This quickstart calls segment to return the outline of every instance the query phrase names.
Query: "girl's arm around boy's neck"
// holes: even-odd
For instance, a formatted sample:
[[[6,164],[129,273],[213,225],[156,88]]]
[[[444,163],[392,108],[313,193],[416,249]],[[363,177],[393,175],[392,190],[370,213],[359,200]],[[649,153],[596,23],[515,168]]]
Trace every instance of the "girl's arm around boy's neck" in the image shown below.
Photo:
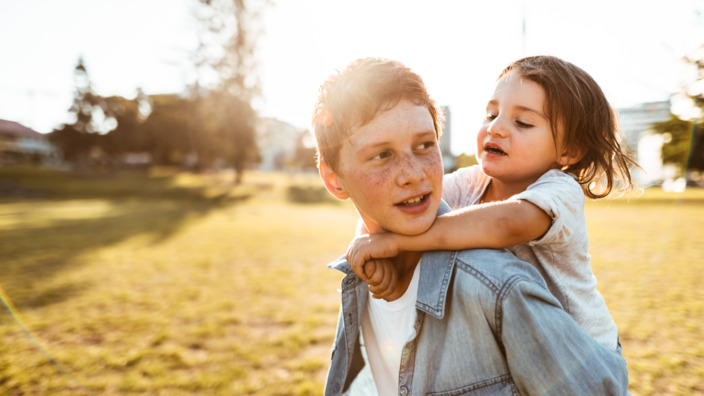
[[[391,233],[363,234],[364,230],[358,223],[357,236],[351,243],[346,255],[351,268],[364,280],[368,279],[363,267],[368,260],[396,257],[400,252],[418,252],[436,250],[462,250],[476,248],[505,248],[538,239],[546,233],[552,222],[550,217],[542,209],[527,201],[514,199],[503,201],[474,205],[451,212],[436,218],[432,226],[424,233],[413,236],[409,236]]]
[[[398,235],[392,239],[398,244],[397,251],[459,250],[475,248],[505,248],[537,239],[544,235],[550,227],[552,220],[546,212],[528,201],[516,199],[469,206],[438,217],[430,228],[425,233],[414,236],[404,236]]]

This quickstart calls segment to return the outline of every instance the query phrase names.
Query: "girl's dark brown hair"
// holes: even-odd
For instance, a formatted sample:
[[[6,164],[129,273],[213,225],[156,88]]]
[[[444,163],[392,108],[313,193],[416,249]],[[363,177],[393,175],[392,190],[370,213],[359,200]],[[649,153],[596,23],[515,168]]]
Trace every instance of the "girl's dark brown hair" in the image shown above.
[[[590,75],[580,68],[568,62],[552,56],[532,56],[515,61],[501,72],[499,79],[508,73],[513,72],[524,78],[539,84],[546,93],[545,112],[550,122],[554,138],[557,144],[557,133],[562,129],[564,149],[576,148],[584,154],[580,161],[572,165],[564,167],[562,170],[576,175],[578,182],[582,185],[585,195],[590,198],[602,198],[608,195],[619,181],[623,183],[622,188],[626,189],[633,186],[629,166],[639,166],[626,153],[623,149],[617,118],[600,87]]]

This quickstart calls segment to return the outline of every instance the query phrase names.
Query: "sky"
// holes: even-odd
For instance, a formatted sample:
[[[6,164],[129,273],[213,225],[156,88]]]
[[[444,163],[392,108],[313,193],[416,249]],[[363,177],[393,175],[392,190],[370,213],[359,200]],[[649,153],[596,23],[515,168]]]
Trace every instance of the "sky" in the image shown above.
[[[402,61],[421,75],[436,102],[450,107],[453,153],[473,153],[474,137],[497,74],[512,61],[527,55],[547,54],[558,56],[583,68],[595,78],[614,107],[629,107],[645,102],[666,100],[679,90],[687,75],[682,56],[704,43],[704,0],[651,1],[627,0],[495,0],[491,1],[437,0],[274,0],[264,13],[264,31],[258,44],[259,72],[263,94],[256,106],[262,115],[279,119],[307,129],[318,87],[328,75],[359,57],[378,56]],[[196,27],[192,12],[197,0],[0,0],[0,118],[15,121],[45,134],[67,120],[73,92],[73,72],[81,55],[97,93],[104,96],[120,95],[131,99],[140,87],[148,94],[181,92],[195,77],[188,63],[196,43]]]

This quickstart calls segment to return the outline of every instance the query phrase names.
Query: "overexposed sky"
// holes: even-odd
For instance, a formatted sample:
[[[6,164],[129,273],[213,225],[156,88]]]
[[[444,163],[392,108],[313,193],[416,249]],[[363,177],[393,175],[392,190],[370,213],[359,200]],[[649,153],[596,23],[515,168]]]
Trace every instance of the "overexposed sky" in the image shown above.
[[[678,89],[683,77],[682,55],[704,42],[704,0],[681,0],[666,2],[646,2],[635,0],[498,0],[494,1],[434,0],[276,0],[266,13],[265,33],[260,42],[260,77],[264,88],[260,112],[307,129],[317,88],[327,75],[359,57],[376,56],[398,59],[416,70],[424,79],[434,99],[452,109],[453,152],[473,152],[473,138],[496,75],[506,64],[525,55],[551,54],[575,63],[596,78],[615,107],[631,106],[642,102],[665,100]],[[196,0],[0,0],[0,118],[19,122],[38,131],[47,133],[66,120],[73,93],[73,69],[82,54],[98,95],[120,95],[131,98],[139,86],[148,94],[178,92],[194,79],[188,61],[196,40],[191,9]]]

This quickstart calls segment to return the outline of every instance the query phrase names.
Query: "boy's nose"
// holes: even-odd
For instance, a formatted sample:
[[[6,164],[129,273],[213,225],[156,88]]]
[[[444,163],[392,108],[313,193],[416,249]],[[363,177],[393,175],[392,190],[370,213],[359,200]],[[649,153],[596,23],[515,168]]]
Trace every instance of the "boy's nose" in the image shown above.
[[[407,154],[402,156],[398,164],[398,172],[397,181],[399,185],[405,186],[421,180],[425,177],[425,173],[421,163],[413,154]]]

